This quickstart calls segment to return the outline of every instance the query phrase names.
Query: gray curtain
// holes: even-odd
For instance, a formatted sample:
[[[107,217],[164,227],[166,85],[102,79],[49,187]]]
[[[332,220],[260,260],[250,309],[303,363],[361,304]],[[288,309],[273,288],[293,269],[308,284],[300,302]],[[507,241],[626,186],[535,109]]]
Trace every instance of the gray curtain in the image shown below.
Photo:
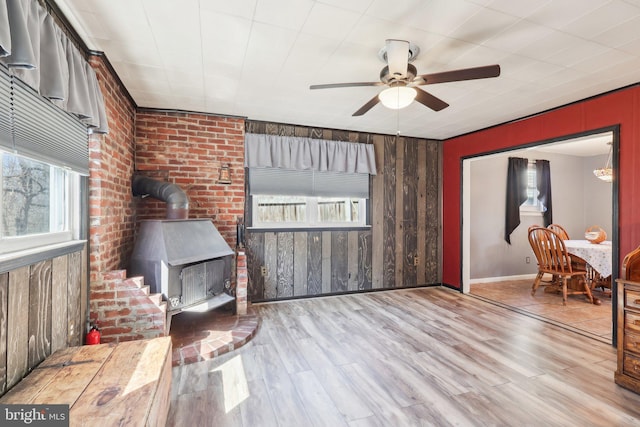
[[[37,0],[0,0],[0,59],[11,71],[17,77],[59,107],[73,114],[81,120],[95,133],[108,133],[108,127],[104,102],[95,73],[76,46],[55,23],[53,19]]]
[[[552,203],[551,190],[550,167],[549,160],[536,160],[536,171],[538,198],[543,207],[542,214],[545,228],[553,222],[552,217]]]
[[[245,137],[245,167],[254,168],[278,168],[294,170],[308,170],[350,173],[376,174],[376,170],[374,146],[370,144],[326,140],[298,137],[290,137],[277,135],[255,134],[248,133]]]
[[[0,57],[4,57],[9,55],[11,51],[11,43],[7,5],[6,1],[0,1]]]
[[[520,207],[527,199],[527,179],[528,159],[524,158],[508,157],[508,164],[506,204],[505,227],[505,239],[507,243],[511,244],[510,235],[520,223]]]

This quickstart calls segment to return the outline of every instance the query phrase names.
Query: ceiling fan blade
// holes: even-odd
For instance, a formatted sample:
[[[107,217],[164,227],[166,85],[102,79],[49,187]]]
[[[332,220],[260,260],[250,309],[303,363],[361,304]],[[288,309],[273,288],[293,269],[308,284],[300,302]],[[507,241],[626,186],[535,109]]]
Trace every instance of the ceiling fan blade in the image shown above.
[[[379,100],[378,95],[376,95],[359,109],[354,113],[353,112],[352,116],[362,116],[377,104],[379,103]]]
[[[416,78],[416,80],[422,79],[425,82],[417,84],[432,84],[468,80],[496,77],[500,75],[500,65],[488,65],[490,66],[485,66],[441,72],[421,75]]]
[[[416,87],[414,88],[417,92],[415,100],[431,109],[435,111],[439,111],[449,106],[449,104],[444,101],[425,91],[421,89]]]
[[[355,87],[374,86],[378,86],[385,85],[381,82],[355,82],[351,83],[343,83],[327,84],[311,85],[309,89],[321,89],[336,88]]]
[[[409,42],[404,40],[386,39],[386,57],[389,70],[389,75],[394,78],[399,79],[405,78],[407,74],[407,69],[409,54]]]

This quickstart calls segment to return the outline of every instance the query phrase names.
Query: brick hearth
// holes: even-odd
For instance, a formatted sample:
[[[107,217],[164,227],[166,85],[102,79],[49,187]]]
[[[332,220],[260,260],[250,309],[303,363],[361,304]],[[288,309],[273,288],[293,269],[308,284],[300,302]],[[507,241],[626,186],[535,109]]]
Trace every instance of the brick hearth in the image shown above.
[[[256,334],[260,322],[258,317],[249,309],[247,314],[234,314],[230,308],[220,308],[209,312],[199,313],[184,312],[174,316],[171,321],[170,334],[173,346],[173,366],[188,364],[213,358],[236,349],[250,341]]]

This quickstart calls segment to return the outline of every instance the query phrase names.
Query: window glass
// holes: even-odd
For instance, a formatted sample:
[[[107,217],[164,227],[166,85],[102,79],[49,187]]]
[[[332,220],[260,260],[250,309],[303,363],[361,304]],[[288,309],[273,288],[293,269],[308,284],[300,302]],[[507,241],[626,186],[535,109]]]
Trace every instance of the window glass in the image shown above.
[[[521,205],[520,210],[522,212],[531,212],[536,213],[542,211],[542,207],[538,198],[539,192],[537,188],[537,178],[536,167],[535,162],[529,162],[527,172],[527,200]]]
[[[318,218],[319,222],[329,223],[334,222],[359,222],[359,207],[360,199],[343,198],[319,198],[317,203],[318,211]]]
[[[256,198],[256,221],[259,223],[271,224],[286,223],[300,223],[306,221],[306,198],[298,196],[281,196],[261,195]]]
[[[9,153],[0,151],[1,160],[0,167],[1,184],[0,189],[0,238],[2,242],[1,253],[71,240],[73,232],[71,226],[75,210],[79,209],[78,198],[78,175],[70,170]]]
[[[252,203],[252,227],[275,228],[332,227],[343,227],[366,226],[367,217],[366,213],[369,191],[369,175],[306,170],[300,171],[275,168],[250,168],[249,173],[249,193]]]
[[[278,227],[282,228],[309,227],[349,227],[366,225],[366,207],[367,199],[351,198],[347,197],[335,198],[293,196],[255,195],[251,197],[253,202],[253,227]]]

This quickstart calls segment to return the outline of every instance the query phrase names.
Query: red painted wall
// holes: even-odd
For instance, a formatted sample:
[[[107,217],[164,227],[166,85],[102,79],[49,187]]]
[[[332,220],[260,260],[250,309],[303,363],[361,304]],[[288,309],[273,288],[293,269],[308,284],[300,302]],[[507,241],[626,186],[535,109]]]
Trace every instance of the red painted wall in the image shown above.
[[[640,245],[640,86],[629,88],[580,102],[523,120],[498,126],[447,140],[443,146],[443,283],[457,287],[461,286],[461,178],[462,157],[464,157],[550,139],[614,125],[620,125],[619,168],[618,174],[619,196],[619,229],[620,263],[625,254]]]

